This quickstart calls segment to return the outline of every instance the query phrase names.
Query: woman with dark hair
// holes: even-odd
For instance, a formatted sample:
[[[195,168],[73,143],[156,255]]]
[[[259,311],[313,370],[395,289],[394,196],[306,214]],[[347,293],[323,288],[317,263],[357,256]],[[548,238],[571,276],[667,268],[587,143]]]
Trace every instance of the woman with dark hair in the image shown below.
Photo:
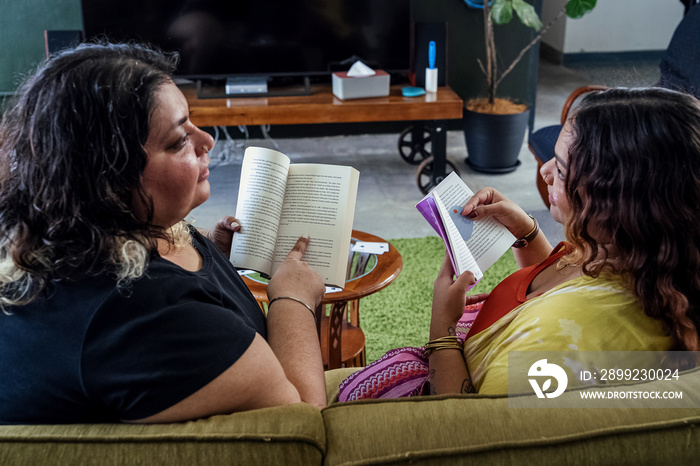
[[[301,237],[267,288],[271,304],[266,318],[228,260],[232,236],[240,227],[234,217],[223,218],[211,231],[199,232],[182,220],[209,196],[208,152],[213,146],[213,137],[191,124],[186,99],[170,78],[177,58],[139,44],[85,44],[52,57],[21,87],[0,124],[0,308],[0,423],[167,422],[303,401],[319,407],[325,406],[325,389],[320,350],[312,310],[320,303],[325,289],[320,277],[301,260],[310,239]]]
[[[700,239],[697,233],[700,216],[700,103],[690,95],[658,88],[645,89],[615,89],[589,94],[563,129],[555,148],[556,156],[542,167],[541,173],[548,186],[551,217],[564,224],[567,241],[553,248],[532,220],[522,209],[493,188],[482,189],[466,205],[462,213],[475,221],[492,216],[506,226],[516,238],[527,238],[527,246],[512,249],[520,270],[503,280],[489,295],[465,296],[468,287],[475,282],[472,273],[465,273],[455,280],[450,260],[446,259],[435,283],[429,343],[425,347],[423,382],[429,377],[429,393],[508,393],[508,353],[514,351],[636,351],[697,350],[700,324]],[[380,397],[401,384],[411,388],[405,379],[374,387],[372,381],[398,359],[393,356],[353,375],[341,384],[340,400]],[[466,308],[482,307],[465,339],[456,335]],[[428,393],[428,383],[403,393],[407,395]]]

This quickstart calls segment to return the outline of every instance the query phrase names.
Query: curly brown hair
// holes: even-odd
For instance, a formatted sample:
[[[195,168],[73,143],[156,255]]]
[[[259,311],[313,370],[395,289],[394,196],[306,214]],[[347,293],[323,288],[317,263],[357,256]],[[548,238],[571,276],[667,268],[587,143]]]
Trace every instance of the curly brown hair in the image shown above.
[[[566,192],[573,212],[566,225],[566,236],[579,255],[584,272],[592,277],[606,271],[621,276],[641,302],[647,315],[661,321],[674,342],[673,350],[698,350],[698,330],[700,326],[700,238],[698,231],[700,218],[700,102],[690,95],[658,88],[641,89],[614,89],[593,93],[585,98],[571,120],[573,141],[569,149],[569,170],[566,181]]]
[[[147,159],[144,145],[148,136],[156,91],[169,80],[177,61],[177,56],[167,55],[149,46],[134,44],[115,44],[103,42],[84,44],[51,57],[19,89],[0,123],[0,304],[24,304],[38,296],[54,281],[79,279],[90,276],[109,275],[119,279],[129,275],[123,268],[144,269],[143,261],[156,252],[156,238],[166,238],[163,230],[151,224],[152,203],[140,184]],[[137,216],[134,211],[135,204],[150,206],[145,219]],[[140,264],[129,264],[133,255],[141,255]]]

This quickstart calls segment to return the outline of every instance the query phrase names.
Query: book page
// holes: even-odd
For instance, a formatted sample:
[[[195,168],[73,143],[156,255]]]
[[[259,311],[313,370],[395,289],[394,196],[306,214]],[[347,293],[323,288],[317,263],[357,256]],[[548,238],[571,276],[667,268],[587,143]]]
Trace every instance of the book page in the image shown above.
[[[447,212],[455,224],[466,245],[481,271],[485,272],[500,256],[508,250],[516,239],[503,225],[493,218],[484,219],[472,222],[460,215],[465,204],[474,194],[464,182],[456,173],[452,172],[429,194],[437,193]]]
[[[309,235],[311,239],[303,260],[319,273],[327,285],[344,287],[359,177],[359,172],[351,167],[317,164],[295,164],[290,167],[282,212],[272,273],[285,258],[300,236]]]
[[[279,219],[281,215],[287,176],[290,164],[289,157],[279,152],[261,147],[247,147],[242,165],[237,205],[235,216],[241,224],[241,230],[234,235],[231,254],[231,262],[237,267],[249,268],[270,275],[277,239]]]
[[[430,195],[422,199],[416,206],[421,214],[436,232],[440,238],[442,238],[446,247],[448,256],[450,259],[454,270],[457,271],[458,269],[455,263],[454,254],[453,254],[451,245],[437,207],[434,197]]]
[[[433,191],[432,196],[434,199],[438,212],[443,223],[447,239],[448,250],[452,251],[453,259],[453,268],[457,276],[468,270],[473,273],[478,282],[483,276],[483,273],[471,252],[457,227],[440,198],[438,193]],[[466,221],[470,222],[472,221],[463,216]],[[453,212],[458,209],[452,208]],[[461,214],[461,209],[457,211]]]

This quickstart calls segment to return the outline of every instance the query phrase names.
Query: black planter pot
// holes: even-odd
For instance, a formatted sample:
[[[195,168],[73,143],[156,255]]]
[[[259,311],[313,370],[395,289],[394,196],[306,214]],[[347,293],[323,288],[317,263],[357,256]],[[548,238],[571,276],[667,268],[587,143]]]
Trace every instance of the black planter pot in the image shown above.
[[[518,158],[529,119],[529,110],[517,114],[499,115],[486,114],[474,112],[464,109],[463,120],[465,140],[468,156],[465,160],[466,164],[475,171],[487,173],[507,173],[515,170],[520,164]]]

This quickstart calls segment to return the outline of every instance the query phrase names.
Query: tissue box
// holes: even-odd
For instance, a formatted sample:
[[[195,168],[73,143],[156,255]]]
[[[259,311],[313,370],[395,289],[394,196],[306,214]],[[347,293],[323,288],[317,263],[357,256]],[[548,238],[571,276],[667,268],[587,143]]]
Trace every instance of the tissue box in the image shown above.
[[[332,91],[335,96],[344,100],[370,97],[389,96],[390,76],[387,72],[380,70],[376,70],[376,74],[371,76],[348,77],[346,72],[337,72],[332,74]]]

